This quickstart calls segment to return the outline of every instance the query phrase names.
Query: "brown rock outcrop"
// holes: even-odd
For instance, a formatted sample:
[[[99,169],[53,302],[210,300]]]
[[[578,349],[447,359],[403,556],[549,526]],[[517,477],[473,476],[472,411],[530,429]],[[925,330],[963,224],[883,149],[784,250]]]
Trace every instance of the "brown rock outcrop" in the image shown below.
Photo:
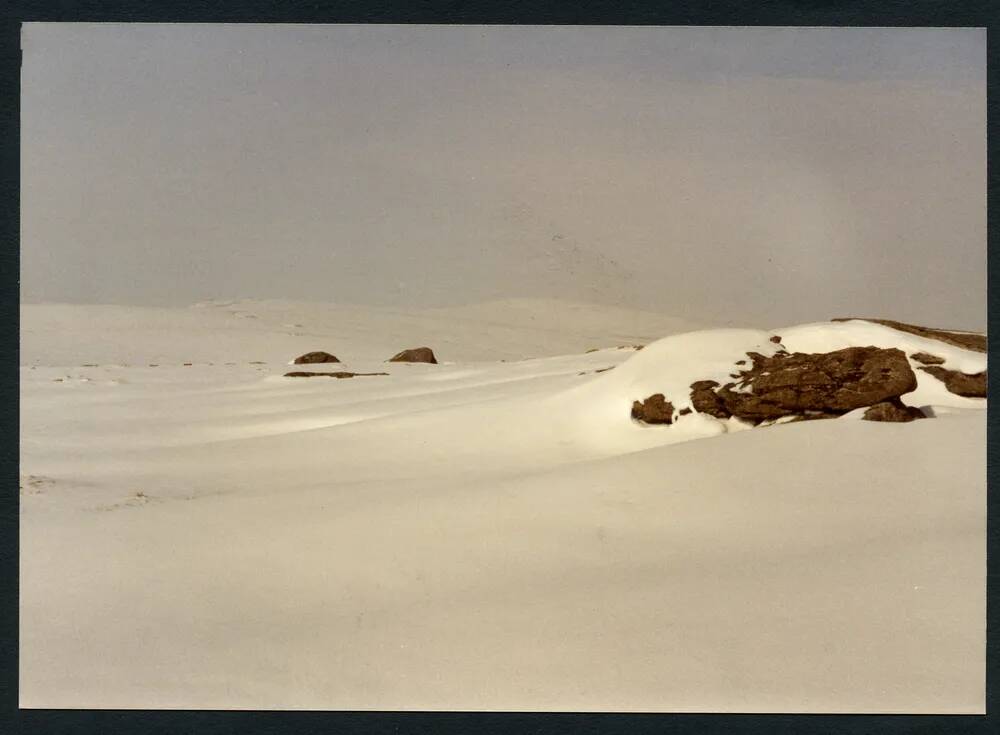
[[[411,349],[403,350],[388,360],[390,362],[424,363],[437,364],[437,361],[433,352],[429,347],[420,347]]]
[[[690,396],[695,411],[721,419],[727,419],[732,415],[726,407],[723,398],[716,393],[715,389],[719,387],[719,383],[711,380],[705,380],[692,383]]]
[[[294,359],[293,364],[337,363],[340,362],[338,358],[331,354],[324,351],[314,351],[302,355]]]
[[[871,347],[853,347],[827,353],[778,353],[770,357],[755,352],[747,353],[753,362],[752,367],[741,372],[738,380],[720,387],[713,381],[699,381],[691,385],[691,399],[696,410],[721,418],[732,416],[755,424],[788,416],[805,416],[840,415],[849,411],[889,400],[911,391],[917,387],[916,378],[902,350]]]
[[[919,369],[932,375],[943,382],[948,391],[960,396],[974,398],[987,398],[987,371],[975,374],[968,374],[935,366],[920,367]]]
[[[633,402],[631,418],[651,424],[671,424],[674,410],[673,405],[665,400],[665,396],[661,392],[650,396],[641,402],[637,400]]]

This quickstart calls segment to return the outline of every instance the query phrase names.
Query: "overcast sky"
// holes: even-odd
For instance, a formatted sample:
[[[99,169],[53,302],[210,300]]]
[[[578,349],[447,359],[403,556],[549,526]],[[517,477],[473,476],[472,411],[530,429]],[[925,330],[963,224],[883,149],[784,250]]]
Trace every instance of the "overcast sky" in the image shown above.
[[[518,296],[541,296],[630,306],[701,319],[733,319],[766,327],[842,315],[890,316],[946,327],[978,329],[986,325],[986,194],[985,31],[976,29],[801,29],[411,26],[289,26],[27,24],[22,33],[22,301],[183,305],[210,298],[283,298],[365,304],[431,306]]]

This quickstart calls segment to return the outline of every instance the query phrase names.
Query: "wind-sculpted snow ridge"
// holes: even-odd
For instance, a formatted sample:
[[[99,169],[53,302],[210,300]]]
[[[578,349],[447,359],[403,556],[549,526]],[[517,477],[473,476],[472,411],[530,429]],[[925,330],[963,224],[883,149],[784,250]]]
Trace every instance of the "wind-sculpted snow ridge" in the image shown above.
[[[932,328],[909,324],[893,320],[869,318],[835,318],[833,322],[860,321],[866,321],[881,324],[897,330],[926,337],[953,345],[979,352],[987,352],[987,347],[986,335],[972,332],[948,329]]]
[[[915,327],[906,332],[868,319],[806,324],[772,331],[747,329],[706,330],[670,336],[647,345],[615,369],[553,399],[581,407],[575,416],[576,436],[583,442],[605,441],[620,450],[667,444],[778,423],[818,418],[865,418],[869,420],[905,422],[959,410],[985,409],[987,356],[974,345],[967,347],[937,338],[937,330]],[[598,439],[598,425],[604,427],[606,440]]]

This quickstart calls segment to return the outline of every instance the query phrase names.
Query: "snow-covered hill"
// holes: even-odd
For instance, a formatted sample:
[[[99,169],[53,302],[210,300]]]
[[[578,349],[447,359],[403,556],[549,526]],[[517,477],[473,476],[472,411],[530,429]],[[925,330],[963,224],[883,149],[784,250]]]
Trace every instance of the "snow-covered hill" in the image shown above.
[[[21,705],[27,707],[117,707],[723,711],[981,712],[984,705],[985,521],[985,399],[956,396],[910,356],[931,352],[945,369],[978,374],[986,369],[986,354],[868,322],[821,323],[772,330],[718,329],[655,314],[525,300],[416,312],[285,302],[215,302],[185,309],[22,306],[21,399]],[[872,346],[905,351],[919,387],[901,398],[936,418],[900,424],[838,419],[759,428],[694,412],[668,425],[646,425],[630,418],[632,401],[660,392],[679,410],[690,406],[690,385],[697,380],[728,381],[749,351],[772,355],[780,346],[806,353]],[[351,379],[282,377],[293,356],[321,348],[339,356],[345,370],[389,374]],[[440,365],[385,363],[399,349],[433,347]]]

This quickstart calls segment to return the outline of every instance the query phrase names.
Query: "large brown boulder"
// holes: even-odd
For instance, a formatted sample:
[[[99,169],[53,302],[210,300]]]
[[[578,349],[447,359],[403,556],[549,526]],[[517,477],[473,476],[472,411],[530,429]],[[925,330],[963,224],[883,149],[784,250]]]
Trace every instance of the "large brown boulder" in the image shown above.
[[[335,363],[340,363],[339,359],[333,355],[324,351],[314,351],[302,355],[294,359],[293,364]]]
[[[650,396],[643,401],[634,401],[631,414],[632,418],[649,424],[672,424],[674,408],[672,404],[666,401],[662,392]]]
[[[896,348],[852,347],[832,352],[811,354],[779,352],[771,357],[754,352],[748,353],[754,365],[737,374],[737,380],[719,387],[712,381],[698,381],[692,385],[691,399],[696,410],[721,418],[732,416],[755,424],[788,416],[805,416],[840,415],[856,409],[889,400],[916,389],[916,378],[903,352]]]
[[[975,398],[987,398],[987,371],[975,374],[968,374],[935,366],[920,367],[919,369],[932,375],[943,382],[948,391],[960,396]]]
[[[425,363],[434,364],[438,364],[433,351],[427,347],[420,347],[401,351],[390,359],[389,362]]]
[[[897,398],[892,400],[877,403],[866,410],[862,418],[869,421],[888,422],[909,422],[918,419],[926,418],[925,414],[918,408],[905,405]]]

